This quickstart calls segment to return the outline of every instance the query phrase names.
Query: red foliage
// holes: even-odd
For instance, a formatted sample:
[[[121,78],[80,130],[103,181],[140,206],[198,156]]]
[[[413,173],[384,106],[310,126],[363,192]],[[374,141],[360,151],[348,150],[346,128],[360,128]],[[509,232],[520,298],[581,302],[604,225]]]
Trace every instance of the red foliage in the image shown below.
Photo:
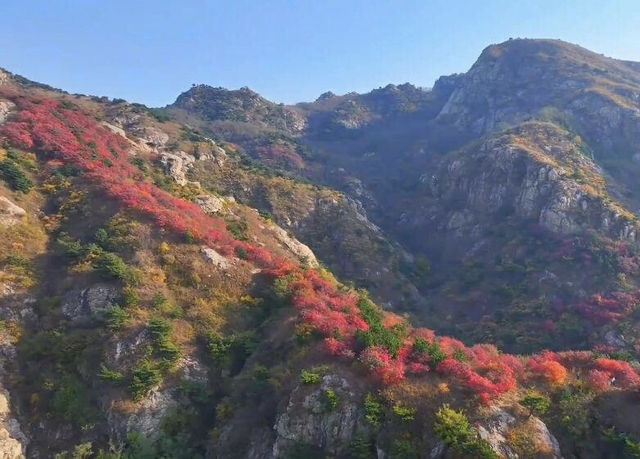
[[[554,384],[561,384],[566,381],[568,374],[567,369],[555,359],[556,357],[554,353],[546,352],[540,355],[533,356],[528,359],[528,369],[534,374],[543,377],[548,382]]]
[[[403,361],[393,358],[386,349],[378,346],[373,346],[364,350],[360,356],[360,360],[366,368],[368,368],[376,379],[386,385],[397,383],[403,380],[405,376],[405,365]]]
[[[300,318],[324,336],[324,346],[329,354],[347,359],[355,359],[354,336],[358,330],[369,330],[359,311],[357,294],[340,290],[333,281],[326,279],[313,269],[303,269],[259,246],[235,240],[227,231],[224,221],[208,216],[194,203],[177,198],[145,181],[140,171],[129,162],[128,141],[103,127],[93,118],[79,111],[66,108],[54,100],[35,100],[0,90],[0,95],[11,99],[19,107],[17,118],[0,127],[0,134],[17,147],[31,149],[49,156],[47,167],[51,170],[65,164],[73,165],[84,171],[84,176],[103,188],[106,194],[131,209],[151,218],[160,226],[180,234],[187,234],[227,255],[232,255],[239,247],[246,251],[249,261],[262,269],[265,274],[275,278],[288,276],[294,306]],[[527,376],[522,358],[501,353],[492,345],[479,345],[469,348],[455,338],[442,337],[437,341],[447,357],[437,368],[438,372],[454,378],[486,402],[514,388],[517,380],[525,382]],[[527,358],[526,366],[531,374],[556,384],[564,383],[568,376],[568,368],[588,373],[589,384],[601,391],[610,386],[611,380],[617,387],[640,387],[640,375],[626,362],[602,358],[595,360],[589,351],[557,353],[547,352]],[[418,336],[433,344],[437,340],[432,330],[415,328],[394,358],[385,348],[375,346],[364,349],[358,358],[382,384],[393,384],[403,380],[406,373],[423,374],[428,372],[428,358],[412,352],[412,344]],[[609,296],[594,295],[577,308],[597,323],[615,320],[632,310],[640,298],[640,294],[615,293]],[[383,326],[391,327],[405,321],[397,315],[385,313]],[[577,241],[571,239],[563,248],[569,257],[575,255]],[[625,245],[616,248],[620,257],[631,257]],[[461,352],[468,361],[460,362],[451,357]]]
[[[624,361],[605,358],[599,358],[595,360],[596,369],[606,372],[613,377],[614,381],[613,381],[616,386],[624,388],[635,388],[640,386],[640,377],[628,362]]]
[[[590,386],[595,390],[602,391],[608,389],[611,385],[611,381],[612,377],[608,372],[595,369],[589,371],[587,377],[587,381]]]
[[[629,294],[624,292],[612,292],[609,296],[605,297],[601,294],[594,294],[586,300],[576,305],[576,309],[596,325],[602,325],[607,323],[616,322],[632,311],[636,306],[640,299],[640,293]]]

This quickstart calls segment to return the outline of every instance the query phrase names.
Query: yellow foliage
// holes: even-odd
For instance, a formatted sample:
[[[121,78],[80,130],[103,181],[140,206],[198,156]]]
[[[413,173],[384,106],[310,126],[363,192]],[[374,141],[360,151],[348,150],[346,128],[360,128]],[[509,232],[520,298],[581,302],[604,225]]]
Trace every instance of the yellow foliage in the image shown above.
[[[159,248],[159,252],[164,255],[169,253],[170,251],[170,247],[168,243],[163,241],[160,245]]]
[[[441,383],[439,383],[437,387],[438,387],[438,391],[442,393],[449,393],[450,391],[449,385],[447,383],[443,382]]]

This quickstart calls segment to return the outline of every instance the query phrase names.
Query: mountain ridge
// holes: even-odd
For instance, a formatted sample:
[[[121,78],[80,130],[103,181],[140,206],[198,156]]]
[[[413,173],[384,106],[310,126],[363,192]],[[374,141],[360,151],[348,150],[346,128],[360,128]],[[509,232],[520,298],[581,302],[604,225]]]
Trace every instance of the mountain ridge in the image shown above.
[[[0,382],[10,396],[0,426],[0,449],[15,456],[46,457],[52,449],[65,457],[374,457],[381,451],[391,457],[633,457],[640,441],[640,429],[625,411],[637,405],[640,382],[639,346],[640,250],[636,242],[638,197],[633,176],[638,129],[635,66],[617,61],[603,70],[584,61],[610,62],[566,43],[515,40],[487,48],[467,73],[441,78],[430,92],[408,85],[388,86],[363,95],[328,96],[292,108],[273,104],[252,91],[195,86],[176,107],[153,109],[123,101],[71,95],[0,72],[0,102],[0,303],[3,367]],[[539,56],[522,64],[519,48],[551,47],[560,63]]]

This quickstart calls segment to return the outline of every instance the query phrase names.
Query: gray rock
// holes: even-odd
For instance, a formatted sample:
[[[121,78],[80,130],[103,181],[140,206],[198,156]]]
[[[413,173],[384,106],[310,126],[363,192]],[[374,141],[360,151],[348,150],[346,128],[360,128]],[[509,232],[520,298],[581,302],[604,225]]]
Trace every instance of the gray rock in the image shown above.
[[[279,415],[274,426],[277,437],[273,447],[272,457],[278,457],[294,444],[300,442],[313,445],[332,454],[338,454],[349,445],[351,439],[356,429],[359,412],[359,401],[346,379],[336,375],[324,375],[321,385],[310,392],[307,386],[298,386],[291,394],[288,405],[284,412]],[[333,410],[327,409],[326,393],[329,389],[333,390],[338,400],[338,406]]]
[[[609,330],[604,336],[604,340],[607,345],[612,346],[618,348],[626,348],[627,344],[623,336],[619,333],[614,330]]]
[[[15,106],[16,105],[12,102],[7,100],[4,100],[0,99],[0,124],[4,123],[6,120],[10,112]]]
[[[106,284],[97,284],[85,289],[71,291],[64,296],[62,306],[62,313],[67,317],[72,320],[90,319],[98,317],[115,304],[119,297],[119,290],[114,286]]]
[[[231,264],[228,259],[213,249],[205,246],[201,247],[201,252],[203,256],[207,261],[215,266],[224,270],[230,268]]]
[[[171,409],[175,408],[178,404],[173,395],[169,390],[156,390],[151,391],[147,397],[138,403],[134,412],[123,413],[113,410],[112,407],[107,410],[107,418],[113,437],[119,442],[123,442],[129,433],[135,432],[153,441],[158,438],[161,432],[159,427],[163,419]]]
[[[195,202],[205,213],[210,214],[216,214],[222,211],[224,207],[224,200],[220,198],[210,195],[200,195],[195,198]]]
[[[188,170],[196,160],[193,156],[181,151],[174,153],[162,152],[160,155],[161,162],[164,167],[166,173],[172,177],[179,185],[186,185],[189,181],[186,176]]]
[[[26,213],[25,210],[15,204],[6,197],[0,196],[0,225],[11,226],[17,224]]]
[[[208,373],[207,369],[201,362],[196,359],[192,357],[187,356],[183,358],[178,366],[183,378],[188,381],[192,382],[201,383],[206,383],[208,380]]]
[[[25,457],[25,449],[29,441],[22,431],[18,422],[11,414],[8,394],[0,387],[0,459],[17,459]]]
[[[299,258],[306,261],[311,267],[318,267],[318,262],[312,250],[306,245],[294,238],[289,236],[288,232],[279,226],[273,224],[272,228],[273,232],[278,240],[280,242]]]

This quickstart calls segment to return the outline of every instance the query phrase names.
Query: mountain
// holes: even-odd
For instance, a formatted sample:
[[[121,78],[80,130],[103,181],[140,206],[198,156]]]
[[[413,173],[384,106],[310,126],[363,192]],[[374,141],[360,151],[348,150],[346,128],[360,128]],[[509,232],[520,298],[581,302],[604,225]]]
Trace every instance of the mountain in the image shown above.
[[[0,409],[0,450],[5,457],[117,458],[420,457],[636,457],[640,448],[640,429],[633,415],[640,402],[640,247],[637,240],[640,197],[637,181],[640,101],[640,64],[608,58],[562,41],[518,39],[487,47],[467,73],[441,77],[431,90],[407,84],[386,86],[364,94],[323,94],[316,101],[289,106],[270,102],[246,87],[235,91],[196,84],[164,109],[67,93],[0,70]]]

